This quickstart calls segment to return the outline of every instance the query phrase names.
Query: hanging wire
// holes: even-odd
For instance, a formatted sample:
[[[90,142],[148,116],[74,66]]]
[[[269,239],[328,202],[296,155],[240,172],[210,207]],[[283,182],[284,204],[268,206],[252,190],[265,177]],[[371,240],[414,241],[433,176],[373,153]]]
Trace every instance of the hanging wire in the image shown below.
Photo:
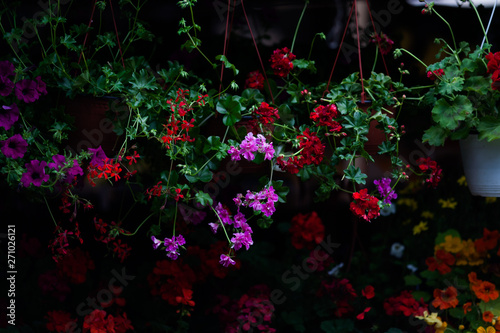
[[[486,38],[487,35],[492,21],[497,4],[497,1],[499,0],[495,0],[495,1],[490,18],[488,24],[487,29],[486,27],[485,35],[481,44],[481,48],[482,48],[485,42]]]

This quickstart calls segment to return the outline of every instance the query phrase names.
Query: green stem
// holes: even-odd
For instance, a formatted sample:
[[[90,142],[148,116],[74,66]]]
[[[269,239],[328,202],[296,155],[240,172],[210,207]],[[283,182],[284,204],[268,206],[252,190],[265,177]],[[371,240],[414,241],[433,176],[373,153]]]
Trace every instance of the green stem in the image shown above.
[[[231,243],[230,239],[222,221],[220,217],[216,211],[213,207],[212,205],[211,208],[213,210],[217,217],[220,223],[220,225],[221,225],[226,237],[229,243]]]
[[[451,26],[447,20],[443,17],[433,8],[432,8],[434,13],[447,25],[450,31],[453,42],[454,47],[455,51],[457,48],[454,35]]]
[[[44,200],[50,215],[56,227],[58,226],[53,215],[49,205],[45,196],[43,196]]]
[[[309,0],[306,0],[302,11],[297,24],[295,32],[293,38],[291,46],[290,53],[293,53],[293,51],[296,39],[300,25],[304,15],[306,9],[309,3]]]
[[[479,14],[475,5],[472,0],[469,0],[469,1],[475,12],[482,29],[484,36],[485,39],[487,44],[489,44],[489,43],[486,31],[483,24]]]
[[[408,54],[416,60],[426,68],[428,67],[424,62],[419,59],[419,58],[409,51],[405,49],[398,49],[398,50],[406,52]]]
[[[145,222],[152,216],[153,216],[153,213],[152,213],[147,217],[142,221],[142,222],[137,228],[134,233],[122,233],[124,232],[120,233],[125,236],[131,236],[135,235]]]

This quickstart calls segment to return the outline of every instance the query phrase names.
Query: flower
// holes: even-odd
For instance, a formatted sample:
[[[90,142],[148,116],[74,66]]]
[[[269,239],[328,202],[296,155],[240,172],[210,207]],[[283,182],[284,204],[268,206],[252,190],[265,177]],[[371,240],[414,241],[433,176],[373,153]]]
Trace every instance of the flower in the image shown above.
[[[376,33],[375,31],[375,33],[371,35],[371,42],[376,43],[379,48],[382,55],[385,55],[389,54],[392,49],[394,43],[386,34],[382,33]]]
[[[286,77],[290,72],[293,68],[293,61],[297,56],[293,55],[287,47],[283,47],[285,48],[274,50],[270,60],[271,64],[271,68],[273,69],[275,75],[282,77]]]
[[[249,88],[254,89],[262,90],[264,87],[264,77],[261,73],[261,72],[257,70],[255,71],[249,72],[246,80],[245,81],[245,89]]]
[[[36,101],[40,97],[40,93],[38,89],[38,83],[35,81],[27,79],[19,80],[15,85],[15,91],[16,97],[20,100],[24,101],[26,103],[31,103]]]
[[[379,180],[374,180],[374,183],[377,187],[377,189],[383,199],[384,204],[388,204],[389,205],[391,204],[391,200],[396,199],[397,199],[397,195],[390,185],[391,181],[391,179],[387,178],[383,178]]]
[[[368,285],[362,290],[362,294],[366,299],[370,299],[374,297],[375,295],[374,291],[374,287],[370,285]]]
[[[32,184],[37,187],[41,187],[42,183],[48,181],[50,177],[49,175],[45,173],[45,168],[47,164],[45,161],[32,160],[31,162],[24,164],[27,169],[23,174],[21,179],[21,183],[22,183],[24,187],[28,187]]]
[[[223,254],[221,254],[219,263],[225,267],[229,267],[229,265],[234,265],[237,263],[227,255]]]
[[[6,157],[14,159],[22,158],[27,151],[28,144],[24,138],[20,134],[16,134],[6,140],[0,141],[0,150]]]
[[[178,258],[179,252],[179,247],[180,247],[186,244],[186,242],[183,236],[181,235],[177,235],[179,236],[172,236],[172,238],[165,238],[164,241],[165,250],[167,251],[167,255],[170,259],[175,260]],[[153,242],[155,242],[154,239]]]
[[[13,64],[9,61],[7,60],[3,60],[5,61],[0,61],[0,77],[6,77],[13,76],[15,73],[15,68]]]
[[[380,214],[379,212],[380,208],[378,204],[379,200],[375,197],[368,194],[366,187],[357,192],[353,193],[352,197],[353,197],[354,201],[350,203],[350,208],[353,213],[369,222],[374,218],[378,217]]]
[[[314,245],[318,244],[323,240],[324,236],[325,228],[322,222],[317,213],[314,211],[307,214],[303,214],[299,213],[293,217],[291,222],[292,226],[289,230],[292,235],[292,245],[297,249],[301,249],[305,247],[310,248]]]
[[[458,293],[456,287],[450,286],[443,290],[435,289],[433,293],[434,299],[431,304],[436,308],[443,310],[450,308],[454,308],[458,305],[459,301],[457,298]]]
[[[428,227],[427,222],[421,221],[420,220],[419,224],[413,227],[413,234],[416,235],[422,232],[423,231],[428,230]]]
[[[402,258],[404,251],[405,247],[403,244],[396,242],[391,246],[390,255],[391,255],[399,259]]]
[[[6,96],[10,95],[10,94],[14,88],[14,83],[6,76],[4,76],[0,75],[0,96]]]

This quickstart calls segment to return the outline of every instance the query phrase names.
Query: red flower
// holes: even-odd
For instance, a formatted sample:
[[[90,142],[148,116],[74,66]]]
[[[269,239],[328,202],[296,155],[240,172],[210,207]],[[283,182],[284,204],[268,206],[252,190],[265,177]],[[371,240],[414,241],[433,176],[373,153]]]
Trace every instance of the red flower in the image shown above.
[[[270,124],[274,123],[275,119],[279,119],[280,117],[278,113],[278,109],[271,107],[268,103],[264,102],[262,102],[260,106],[252,112],[258,116],[258,122],[261,123],[266,124]]]
[[[245,79],[245,84],[244,89],[250,88],[255,89],[262,90],[264,87],[264,76],[260,73],[261,72],[257,70],[249,73],[246,80]]]
[[[68,325],[72,322],[75,323],[78,321],[76,319],[72,319],[69,313],[63,311],[57,310],[59,311],[49,311],[45,317],[47,320],[46,328],[50,331],[60,333],[67,332],[67,329],[72,326]]]
[[[485,311],[482,315],[483,322],[484,321],[490,323],[491,323],[494,318],[494,317],[493,313],[489,311]]]
[[[458,293],[455,287],[450,286],[443,290],[435,289],[433,295],[436,298],[432,301],[432,305],[436,308],[443,310],[450,308],[455,308],[459,302],[457,298]]]
[[[327,126],[330,132],[339,132],[343,128],[338,121],[332,120],[338,117],[338,113],[337,108],[334,104],[330,104],[326,106],[321,105],[315,108],[313,112],[312,111],[310,115],[310,119],[317,123],[317,126]]]
[[[441,179],[442,169],[438,166],[436,162],[430,159],[432,158],[428,157],[426,158],[419,158],[417,161],[420,170],[424,173],[428,173],[428,177],[425,181],[429,183],[429,185],[435,188],[438,184]]]
[[[83,332],[86,332],[90,330],[91,333],[103,333],[114,332],[114,325],[113,316],[109,315],[106,319],[106,311],[96,309],[85,317],[83,327]]]
[[[500,90],[500,69],[493,72],[491,79],[492,77],[492,81],[491,88],[494,90]]]
[[[363,218],[367,221],[371,221],[371,219],[378,217],[380,214],[380,208],[378,204],[379,200],[375,197],[368,194],[366,188],[352,194],[354,201],[350,203],[350,210],[356,215]]]
[[[408,317],[412,315],[416,315],[420,316],[423,315],[424,311],[427,311],[427,307],[422,298],[419,302],[414,299],[410,291],[402,291],[401,294],[395,297],[391,297],[384,301],[384,309],[387,315],[403,315]]]
[[[80,284],[85,282],[86,278],[86,274],[88,270],[92,270],[95,268],[94,263],[87,252],[84,253],[81,249],[77,248],[68,251],[68,253],[64,256],[57,262],[57,266],[61,274],[69,278],[70,282],[76,284]]]
[[[500,52],[492,53],[491,51],[489,54],[485,56],[486,60],[488,60],[487,69],[488,67],[488,73],[490,73],[491,74],[500,69]]]
[[[308,214],[298,214],[293,217],[291,223],[292,225],[290,229],[292,244],[296,249],[301,249],[305,247],[311,249],[313,245],[321,243],[324,237],[324,233],[325,229],[321,219],[319,217],[315,211]]]
[[[278,156],[277,163],[280,168],[293,174],[298,173],[298,171],[306,165],[310,165],[312,164],[319,165],[323,158],[325,147],[317,136],[315,132],[310,132],[310,128],[306,128],[302,134],[297,136],[297,139],[300,140],[299,147],[300,154],[296,155],[285,160],[283,156]]]
[[[474,243],[475,248],[477,252],[486,252],[493,249],[497,246],[498,241],[500,238],[500,234],[497,230],[491,231],[487,230],[489,229],[484,228],[483,231],[483,237],[479,239],[477,239]]]
[[[499,293],[496,289],[496,285],[492,283],[487,281],[481,281],[480,284],[474,287],[474,285],[472,288],[477,297],[485,302],[489,302],[489,301],[497,299],[499,297]]]
[[[365,313],[369,312],[371,309],[371,307],[368,307],[364,309],[362,313],[359,314],[355,317],[359,320],[363,320],[365,316]]]
[[[370,299],[374,297],[375,295],[374,291],[374,287],[370,285],[367,285],[362,291],[362,295],[368,299]]]
[[[289,52],[291,51],[286,47],[275,50],[272,55],[270,60],[271,64],[271,68],[273,69],[275,75],[282,77],[286,77],[290,72],[293,68],[293,64],[292,61],[297,57],[293,54]]]
[[[427,77],[433,81],[434,81],[438,78],[442,77],[444,74],[444,70],[442,69],[438,69],[433,71],[428,71],[427,73]]]
[[[437,270],[442,275],[452,272],[450,266],[456,262],[455,257],[451,254],[442,249],[436,251],[435,257],[430,257],[426,259],[426,263],[429,271],[433,271]]]
[[[193,290],[182,288],[182,296],[177,296],[175,299],[178,304],[182,304],[186,305],[191,306],[191,307],[195,305],[195,303],[192,299]]]
[[[382,33],[378,34],[379,33],[374,33],[374,35],[372,35],[372,39],[370,41],[377,44],[380,49],[381,55],[385,55],[389,54],[391,50],[394,43],[386,34]]]
[[[330,296],[334,303],[336,307],[334,314],[337,317],[341,317],[348,313],[353,311],[352,302],[357,296],[355,291],[348,279],[342,278],[344,279],[335,279],[329,284],[325,281],[321,281],[322,289],[318,293],[320,297],[324,290]]]

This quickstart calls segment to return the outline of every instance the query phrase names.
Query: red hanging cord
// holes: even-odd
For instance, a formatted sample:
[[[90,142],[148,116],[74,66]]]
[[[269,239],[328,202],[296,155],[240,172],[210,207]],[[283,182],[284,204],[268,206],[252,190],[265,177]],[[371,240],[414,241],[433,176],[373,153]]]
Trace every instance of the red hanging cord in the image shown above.
[[[386,73],[389,77],[389,73],[388,68],[386,63],[385,58],[381,50],[382,50],[380,40],[380,38],[377,38],[377,42],[378,46],[381,56]],[[372,15],[368,2],[368,0],[366,0],[368,11],[375,35],[376,36],[378,36],[378,31],[377,33],[375,25]]]
[[[117,40],[117,42],[119,49],[121,60],[123,68],[125,68],[124,60],[119,37],[114,12],[112,4],[112,0],[109,0],[109,2],[111,10],[114,26]]]
[[[357,11],[357,5],[356,7],[357,0],[354,0],[354,5],[356,13],[355,19],[356,25],[357,43],[358,49],[359,69],[361,85],[362,90],[360,95],[361,99],[361,103],[365,103],[365,95],[364,84],[362,68],[361,51],[360,42],[359,27]]]
[[[274,99],[269,82],[267,76],[263,62],[259,52],[259,50],[254,36],[248,19],[244,5],[243,0],[241,0],[241,5],[251,36],[261,65],[264,77],[268,87],[272,102],[274,105]]]
[[[88,31],[86,32],[82,46],[83,46],[82,51],[80,54],[79,58],[78,63],[79,64],[83,55],[83,50],[87,41],[88,36],[91,25],[93,21],[93,18],[96,6],[97,0],[95,0],[93,6],[92,10],[91,15],[88,26]]]
[[[225,33],[223,51],[223,56],[226,57],[227,48],[228,44],[228,39],[229,21],[229,17],[231,5],[231,0],[228,0],[227,18],[226,20]],[[222,86],[223,74],[225,66],[224,67],[224,62],[222,62],[220,77],[219,93],[219,97],[220,99],[220,94],[222,90]]]
[[[329,87],[333,74],[335,68],[341,51],[342,47],[348,28],[352,15],[354,8],[352,5],[351,9],[342,38],[338,48],[337,54],[333,65],[330,74],[325,91],[323,92],[322,97],[324,97],[324,94],[328,91]]]

